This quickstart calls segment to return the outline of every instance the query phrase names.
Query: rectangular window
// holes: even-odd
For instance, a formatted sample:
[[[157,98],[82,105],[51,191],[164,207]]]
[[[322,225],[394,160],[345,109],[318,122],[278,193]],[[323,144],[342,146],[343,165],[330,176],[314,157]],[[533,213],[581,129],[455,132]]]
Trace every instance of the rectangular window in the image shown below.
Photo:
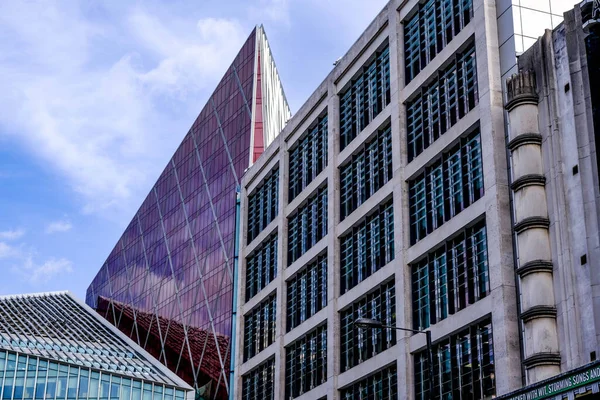
[[[315,329],[298,339],[286,348],[286,399],[295,398],[313,389],[327,381],[327,327],[324,325]]]
[[[411,244],[414,244],[438,228],[450,219],[483,196],[484,192],[480,136],[478,130],[461,141],[432,164],[425,168],[424,172],[409,182],[410,225],[411,229]]]
[[[492,329],[491,323],[487,321],[469,327],[461,332],[433,345],[434,394],[428,394],[429,382],[429,372],[427,362],[427,351],[414,354],[415,396],[417,400],[443,399],[485,399],[492,398],[496,395]]]
[[[252,242],[269,223],[274,220],[278,213],[278,188],[279,172],[277,168],[266,177],[261,185],[252,194],[248,196],[248,234],[247,243]]]
[[[322,187],[299,208],[292,216],[288,218],[288,256],[287,265],[289,266],[311,248],[327,234],[327,187]]]
[[[243,376],[242,393],[242,400],[274,400],[274,382],[275,362],[273,357],[247,374]]]
[[[473,16],[472,0],[428,0],[420,6],[416,14],[404,23],[405,82],[407,84],[424,68],[429,64],[441,50],[445,48],[456,35],[469,23]]]
[[[312,316],[322,309],[327,305],[327,253],[318,257],[318,259],[309,264],[294,276],[287,284],[287,332],[298,326]]]
[[[381,129],[373,139],[365,144],[359,153],[354,155],[350,163],[340,168],[341,191],[340,189],[341,205],[341,218],[342,220],[362,204],[376,192],[392,178],[392,153],[391,128],[389,125],[387,128]]]
[[[475,48],[473,43],[462,53],[456,55],[454,60],[445,70],[439,71],[437,77],[427,86],[422,87],[416,97],[406,104],[407,122],[408,162],[412,161],[458,121],[477,105],[478,99]]]
[[[395,311],[395,292],[394,281],[380,285],[375,291],[359,299],[348,308],[341,312],[341,346],[340,350],[341,356],[341,371],[343,372],[353,367],[391,347],[396,343],[396,331],[392,329],[365,329],[357,328],[353,323],[359,318],[369,318],[377,320],[388,326],[395,326],[396,322]]]
[[[265,287],[276,277],[277,271],[277,250],[278,238],[276,233],[258,246],[256,250],[247,258],[246,269],[246,302],[253,297]]]
[[[244,361],[250,359],[273,343],[275,339],[276,313],[276,295],[272,294],[253,309],[244,317]]]
[[[381,400],[394,400],[398,398],[397,389],[397,368],[395,362],[393,365],[379,371],[368,377],[363,379],[340,391],[340,400],[370,400],[374,399]]]
[[[341,295],[346,292],[394,259],[394,235],[393,204],[391,200],[384,204],[380,205],[375,213],[365,218],[347,234],[341,237]]]
[[[376,53],[374,59],[364,66],[358,75],[351,82],[349,88],[340,94],[340,149],[342,150],[377,116],[389,103],[391,98],[390,85],[389,48],[387,44],[384,49]]]
[[[412,265],[413,324],[415,330],[423,330],[487,296],[489,292],[489,279],[487,255],[487,243],[485,222],[481,222],[473,227],[466,229],[453,239],[449,240],[440,248],[430,253],[422,260]]]
[[[318,174],[327,166],[328,150],[328,117],[325,115],[317,120],[314,127],[308,129],[308,133],[301,139],[298,142],[289,153],[289,203],[315,179]]]

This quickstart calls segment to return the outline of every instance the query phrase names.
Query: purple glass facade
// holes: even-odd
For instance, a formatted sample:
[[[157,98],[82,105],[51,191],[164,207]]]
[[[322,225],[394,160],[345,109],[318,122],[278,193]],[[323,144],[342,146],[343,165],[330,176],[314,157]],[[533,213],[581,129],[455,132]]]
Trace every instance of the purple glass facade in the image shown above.
[[[236,189],[244,172],[259,149],[252,149],[251,136],[258,121],[253,115],[257,102],[257,73],[261,67],[258,56],[261,48],[256,42],[265,36],[261,27],[252,32],[184,139],[87,290],[86,302],[182,378],[195,387],[207,399],[225,399],[228,393],[232,318],[233,269]]]

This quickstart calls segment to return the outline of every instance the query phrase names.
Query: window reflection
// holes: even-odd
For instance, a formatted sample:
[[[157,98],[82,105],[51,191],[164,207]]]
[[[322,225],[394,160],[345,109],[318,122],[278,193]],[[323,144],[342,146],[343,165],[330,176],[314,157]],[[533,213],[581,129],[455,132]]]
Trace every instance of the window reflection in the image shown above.
[[[376,212],[364,219],[347,234],[340,238],[341,264],[341,294],[345,293],[394,259],[394,216],[393,204],[391,200],[377,207]]]
[[[314,123],[314,127],[310,128],[305,136],[299,140],[289,152],[289,196],[288,201],[291,202],[302,190],[308,186],[327,165],[328,151],[328,116],[321,117]]]
[[[396,322],[395,293],[395,286],[393,280],[380,286],[370,293],[354,302],[351,306],[340,313],[341,337],[340,355],[341,359],[341,372],[345,371],[371,358],[394,345],[396,341],[396,331],[392,329],[378,330],[357,328],[353,323],[359,318],[370,318],[380,321],[387,326],[395,326]]]
[[[341,397],[342,400],[370,400],[374,399],[381,400],[388,400],[397,399],[397,368],[395,364],[394,365],[377,372],[372,375],[353,384],[351,386],[340,391]]]
[[[376,53],[373,60],[363,67],[357,76],[351,81],[349,88],[339,94],[340,100],[340,149],[343,150],[377,115],[390,103],[391,97],[390,63],[389,58],[389,47],[387,46]]]
[[[311,248],[327,234],[327,228],[328,224],[327,215],[327,186],[321,188],[302,205],[298,209],[292,216],[288,218],[288,254],[287,265],[289,266]]]
[[[473,16],[473,7],[472,0],[429,0],[420,6],[416,14],[404,23],[405,80],[407,84],[424,68],[428,65],[441,50],[469,23]]]
[[[375,137],[364,145],[361,151],[354,155],[348,164],[340,168],[340,181],[341,221],[368,199],[392,178],[392,152],[391,125],[386,128],[380,129]]]
[[[446,69],[439,71],[433,82],[423,87],[414,99],[407,103],[406,109],[407,119],[407,135],[408,161],[410,162],[453,126],[478,104],[477,70],[474,44],[471,44],[465,51],[456,55],[454,60]]]
[[[295,398],[313,389],[327,381],[327,329],[325,324],[308,333],[297,340],[286,348],[286,399]]]
[[[59,399],[76,400],[80,399],[141,400],[143,385],[145,398],[165,400],[184,399],[184,392],[171,387],[166,387],[157,383],[149,383],[122,377],[107,373],[95,371],[80,367],[66,365],[39,359],[35,357],[0,350],[0,382],[4,382],[0,388],[0,399]]]
[[[322,254],[315,261],[310,263],[300,271],[291,279],[287,283],[287,322],[286,326],[288,332],[302,323],[307,319],[311,317],[327,305],[327,254]]]
[[[475,399],[492,398],[496,395],[495,380],[495,373],[491,323],[487,321],[471,326],[461,332],[433,345],[434,383],[435,396],[428,393],[429,383],[429,373],[427,365],[427,356],[426,351],[414,354],[415,392],[415,398],[419,400],[442,399]]]
[[[242,400],[274,400],[274,376],[275,362],[274,357],[270,359],[242,377],[243,382],[242,389]]]
[[[409,193],[411,234],[411,244],[414,244],[438,228],[467,207],[482,197],[484,193],[481,147],[479,130],[462,139],[457,145],[445,153],[417,177],[409,182]]]

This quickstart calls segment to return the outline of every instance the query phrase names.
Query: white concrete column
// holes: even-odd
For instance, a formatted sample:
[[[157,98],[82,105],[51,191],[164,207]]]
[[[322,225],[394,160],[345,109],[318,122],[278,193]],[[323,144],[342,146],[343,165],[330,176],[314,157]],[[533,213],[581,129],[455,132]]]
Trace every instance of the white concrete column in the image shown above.
[[[537,98],[533,72],[523,71],[507,80],[508,100],[506,107],[509,114],[510,126],[510,139],[508,146],[511,156],[514,225],[518,255],[517,270],[521,300],[520,317],[523,328],[523,346],[527,385],[535,383],[560,373],[560,362],[553,277],[552,254],[550,244],[548,209],[542,158],[542,137],[539,131]]]

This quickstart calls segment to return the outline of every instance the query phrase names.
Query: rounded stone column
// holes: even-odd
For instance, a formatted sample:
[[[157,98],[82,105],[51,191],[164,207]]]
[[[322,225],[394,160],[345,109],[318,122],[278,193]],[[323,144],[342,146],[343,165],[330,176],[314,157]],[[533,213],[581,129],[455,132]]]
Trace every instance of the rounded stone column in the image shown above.
[[[550,243],[548,214],[541,146],[542,140],[538,123],[538,99],[535,88],[535,79],[533,72],[523,71],[507,79],[508,101],[505,107],[509,114],[510,128],[510,140],[508,144],[512,169],[512,182],[511,187],[513,198],[514,231],[518,258],[516,270],[519,279],[520,315],[523,331],[524,364],[527,372],[527,384],[529,385],[560,373],[560,363],[553,278],[553,268]]]

